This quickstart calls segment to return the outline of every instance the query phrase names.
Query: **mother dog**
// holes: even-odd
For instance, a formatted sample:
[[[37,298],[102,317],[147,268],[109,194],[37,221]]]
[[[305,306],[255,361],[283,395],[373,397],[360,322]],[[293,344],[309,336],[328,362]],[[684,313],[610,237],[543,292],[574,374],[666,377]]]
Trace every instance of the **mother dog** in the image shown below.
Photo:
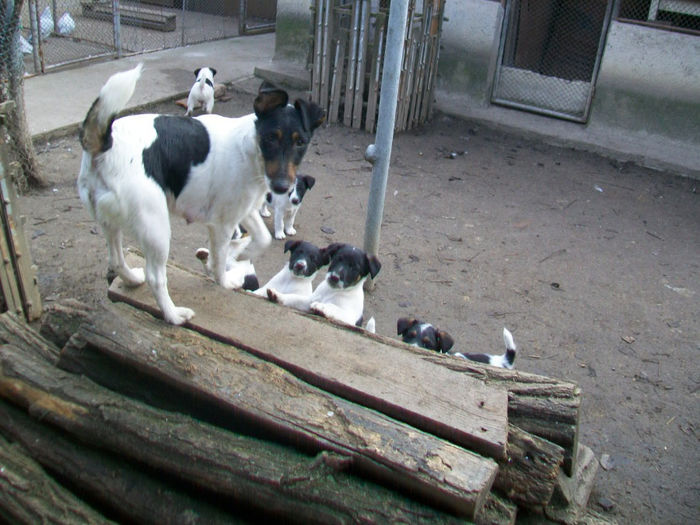
[[[296,170],[306,151],[313,132],[324,120],[324,111],[315,104],[300,100],[289,106],[287,93],[264,82],[254,102],[254,113],[239,118],[205,115],[195,118],[147,114],[115,118],[131,97],[142,68],[140,63],[136,68],[111,76],[88,112],[80,131],[80,141],[84,151],[78,183],[79,196],[104,231],[108,247],[110,273],[116,273],[129,287],[148,282],[166,322],[180,325],[195,315],[191,309],[174,305],[168,293],[166,271],[171,233],[169,211],[182,216],[189,222],[203,222],[208,226],[210,241],[210,269],[216,281],[225,288],[233,288],[237,283],[225,272],[231,234],[239,222],[246,228],[252,239],[241,258],[253,258],[271,243],[271,237],[257,211],[267,190],[284,195],[295,182]],[[122,247],[122,231],[133,235],[142,248],[145,258],[145,269],[129,267],[125,262]]]

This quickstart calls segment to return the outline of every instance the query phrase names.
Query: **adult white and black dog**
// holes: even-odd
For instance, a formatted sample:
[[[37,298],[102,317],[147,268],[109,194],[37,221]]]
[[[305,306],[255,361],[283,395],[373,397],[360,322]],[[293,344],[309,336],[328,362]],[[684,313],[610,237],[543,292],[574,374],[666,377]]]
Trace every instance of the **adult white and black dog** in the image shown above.
[[[169,253],[171,230],[169,211],[181,216],[189,222],[201,222],[207,224],[210,240],[209,268],[216,282],[229,289],[236,283],[227,277],[226,264],[231,236],[236,225],[242,223],[252,238],[240,259],[253,259],[271,243],[271,236],[259,214],[259,207],[267,190],[286,195],[296,178],[296,170],[306,151],[313,132],[324,120],[324,111],[315,104],[300,99],[290,106],[287,93],[266,83],[262,84],[253,105],[255,113],[238,118],[204,115],[196,118],[147,114],[115,118],[131,97],[142,69],[141,64],[132,70],[116,74],[108,80],[90,109],[80,130],[80,141],[84,151],[78,183],[79,196],[105,233],[109,254],[109,269],[132,287],[147,281],[167,322],[180,325],[195,314],[190,308],[174,306],[167,289],[166,264]],[[124,259],[122,248],[122,231],[134,235],[145,256],[145,269],[130,269]]]
[[[196,79],[188,95],[186,115],[191,117],[196,107],[203,106],[207,114],[212,113],[214,102],[214,83],[213,79],[216,74],[216,69],[209,67],[205,67],[194,70],[194,74]]]

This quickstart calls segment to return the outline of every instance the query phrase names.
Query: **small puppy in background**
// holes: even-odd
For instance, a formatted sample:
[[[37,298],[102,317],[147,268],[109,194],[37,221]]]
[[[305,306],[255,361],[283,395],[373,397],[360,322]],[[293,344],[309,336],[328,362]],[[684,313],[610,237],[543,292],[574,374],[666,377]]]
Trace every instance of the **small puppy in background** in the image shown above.
[[[379,260],[374,256],[367,255],[363,250],[348,244],[340,243],[334,243],[325,248],[325,253],[329,260],[329,267],[325,278],[316,288],[310,296],[305,296],[294,294],[283,294],[272,288],[267,289],[267,296],[271,301],[307,312],[312,312],[337,321],[351,325],[361,326],[363,321],[364,301],[364,295],[363,284],[368,277],[376,277],[381,267]],[[373,322],[371,324],[367,329],[372,332]]]
[[[282,294],[293,294],[303,297],[311,297],[313,290],[313,280],[320,269],[330,262],[324,250],[311,243],[299,240],[288,240],[284,246],[284,253],[290,252],[289,262],[263,286],[253,292],[258,296],[267,296],[267,290],[271,288]]]
[[[213,78],[216,73],[216,69],[209,67],[195,69],[194,74],[196,79],[189,93],[187,104],[186,116],[191,116],[196,107],[203,106],[207,114],[211,114],[214,104],[214,83]]]
[[[273,220],[274,228],[274,237],[279,240],[283,239],[288,235],[295,235],[294,221],[304,196],[315,184],[315,178],[308,175],[297,175],[296,183],[287,195],[274,194],[269,191],[266,196],[266,200],[262,205],[260,211],[261,216],[266,217],[271,216],[270,207],[274,210],[274,216]]]
[[[409,344],[442,353],[447,353],[454,356],[503,368],[513,369],[516,355],[516,347],[511,333],[507,328],[503,328],[503,336],[506,350],[504,354],[498,355],[479,353],[471,353],[450,351],[454,344],[452,337],[446,332],[438,329],[432,325],[412,318],[400,318],[397,322],[397,334],[402,336],[402,340]]]

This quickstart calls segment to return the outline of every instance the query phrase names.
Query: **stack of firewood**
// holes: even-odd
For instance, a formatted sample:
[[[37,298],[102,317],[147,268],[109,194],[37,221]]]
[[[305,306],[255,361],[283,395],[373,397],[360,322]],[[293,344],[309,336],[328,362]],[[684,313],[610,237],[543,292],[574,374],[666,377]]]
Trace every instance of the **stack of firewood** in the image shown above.
[[[168,326],[147,312],[158,311],[147,288],[127,289],[115,280],[109,297],[126,303],[91,309],[73,302],[53,305],[44,315],[40,334],[7,312],[0,317],[0,514],[14,522],[38,522],[48,516],[60,522],[100,522],[109,520],[157,523],[212,523],[278,517],[299,523],[360,522],[441,522],[514,523],[518,512],[538,513],[563,523],[576,523],[584,514],[598,463],[590,450],[577,442],[581,393],[576,384],[520,372],[503,370],[435,354],[290,310],[244,293],[229,293],[202,277],[171,266],[169,282],[174,299],[193,307],[197,313],[188,328]],[[275,318],[274,330],[261,330],[261,321]]]
[[[312,100],[326,109],[328,122],[342,122],[347,126],[374,132],[376,125],[386,41],[389,2],[385,0],[377,3],[370,0],[315,0],[313,6],[313,46],[310,60]],[[433,99],[432,95],[437,68],[444,4],[444,0],[410,0],[396,114],[395,130],[399,131],[415,127],[423,123],[431,116]]]

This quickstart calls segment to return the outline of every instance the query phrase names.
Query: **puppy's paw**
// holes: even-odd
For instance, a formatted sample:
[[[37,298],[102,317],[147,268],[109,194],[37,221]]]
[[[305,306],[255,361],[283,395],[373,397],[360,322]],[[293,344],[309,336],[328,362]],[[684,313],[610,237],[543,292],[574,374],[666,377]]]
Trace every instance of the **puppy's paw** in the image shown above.
[[[196,258],[200,260],[203,264],[206,264],[208,260],[209,256],[209,250],[205,248],[200,248],[198,249],[197,249],[195,254]]]
[[[134,287],[139,286],[145,282],[145,273],[143,268],[131,268],[126,270],[119,274],[122,280],[127,287]]]
[[[286,238],[286,237],[285,233],[282,231],[275,231],[274,237],[276,238],[274,239],[281,240]]]
[[[291,236],[296,235],[297,232],[295,228],[293,227],[289,227],[284,230],[286,234]]]
[[[269,300],[275,303],[279,303],[280,302],[278,292],[270,287],[268,290],[267,288],[267,296]]]
[[[271,216],[271,213],[269,209],[266,208],[268,207],[262,207],[259,212],[261,216],[266,218]]]
[[[324,303],[319,302],[315,301],[310,304],[310,312],[323,317],[328,317],[327,313],[326,312]]]
[[[191,309],[186,307],[175,307],[172,312],[164,313],[164,317],[167,322],[174,325],[180,325],[191,319],[196,313]]]

